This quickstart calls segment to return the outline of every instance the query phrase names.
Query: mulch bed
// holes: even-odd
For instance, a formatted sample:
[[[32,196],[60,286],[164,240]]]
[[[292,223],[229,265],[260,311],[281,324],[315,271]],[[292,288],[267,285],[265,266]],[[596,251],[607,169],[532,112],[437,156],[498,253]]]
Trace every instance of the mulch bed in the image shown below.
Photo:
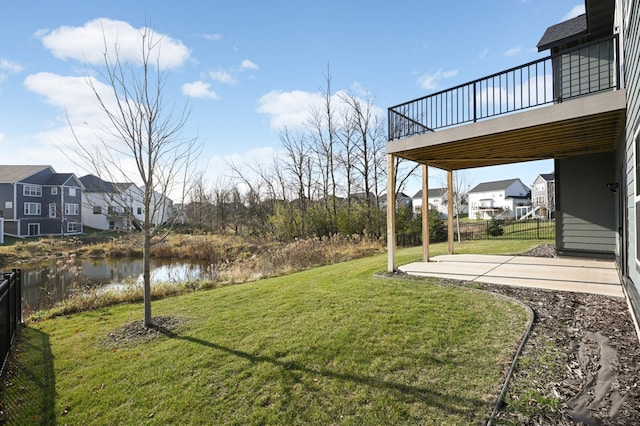
[[[519,393],[524,389],[537,389],[537,393],[555,400],[555,405],[532,400],[524,410],[505,403],[495,419],[494,424],[543,425],[640,425],[640,343],[625,299],[605,296],[486,284],[473,283],[474,287],[501,294],[523,302],[530,306],[535,312],[534,326],[521,356],[541,362],[528,362],[526,368],[517,368],[511,381],[507,399],[520,402],[531,397]],[[555,255],[554,246],[540,246],[525,255],[550,257]],[[450,281],[454,285],[469,285],[469,283]]]

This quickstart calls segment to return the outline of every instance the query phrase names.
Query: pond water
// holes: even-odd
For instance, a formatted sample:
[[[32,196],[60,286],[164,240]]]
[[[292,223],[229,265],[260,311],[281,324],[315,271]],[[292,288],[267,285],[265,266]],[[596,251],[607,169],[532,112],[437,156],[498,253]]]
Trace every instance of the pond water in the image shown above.
[[[22,269],[22,298],[23,314],[25,318],[31,313],[44,309],[48,309],[72,294],[89,290],[113,288],[117,289],[135,285],[142,285],[143,264],[142,259],[77,259],[57,259],[52,261],[27,263],[14,266]],[[159,283],[180,283],[199,280],[212,279],[206,263],[192,263],[163,260],[152,260],[152,285]]]

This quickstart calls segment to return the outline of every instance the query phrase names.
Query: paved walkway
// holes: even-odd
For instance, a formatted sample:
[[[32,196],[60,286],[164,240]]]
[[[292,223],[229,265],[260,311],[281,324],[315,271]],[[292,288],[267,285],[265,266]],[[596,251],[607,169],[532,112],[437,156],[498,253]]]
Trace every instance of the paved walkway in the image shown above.
[[[498,255],[442,255],[433,257],[430,262],[416,262],[399,267],[399,270],[412,275],[428,276],[468,281],[538,288],[596,294],[619,297],[624,297],[623,291],[614,260],[566,257],[552,258]]]

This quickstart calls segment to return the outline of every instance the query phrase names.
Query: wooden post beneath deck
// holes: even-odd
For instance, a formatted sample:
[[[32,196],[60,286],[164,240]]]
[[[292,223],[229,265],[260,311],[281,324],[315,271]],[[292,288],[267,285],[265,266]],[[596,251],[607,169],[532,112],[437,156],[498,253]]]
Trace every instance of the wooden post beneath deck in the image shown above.
[[[396,268],[395,260],[396,238],[395,209],[395,188],[396,184],[395,179],[395,160],[393,154],[387,154],[387,217],[387,240],[388,262],[388,272],[395,272]]]
[[[422,166],[422,213],[421,211],[422,219],[422,234],[423,256],[423,261],[428,262],[429,260],[429,246],[430,242],[429,231],[429,214],[428,191],[428,165],[424,164]]]
[[[450,255],[453,254],[454,248],[454,220],[453,199],[454,195],[453,186],[453,173],[450,169],[447,173],[448,215],[448,252]]]

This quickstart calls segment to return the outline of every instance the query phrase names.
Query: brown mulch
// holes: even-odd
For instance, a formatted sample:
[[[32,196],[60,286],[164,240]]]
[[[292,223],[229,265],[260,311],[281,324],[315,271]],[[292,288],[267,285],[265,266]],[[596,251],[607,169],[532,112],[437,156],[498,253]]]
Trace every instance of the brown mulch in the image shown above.
[[[105,342],[107,346],[120,346],[133,345],[148,342],[162,336],[169,337],[175,336],[175,331],[184,323],[184,319],[170,316],[160,316],[152,318],[152,326],[146,328],[143,320],[134,321],[110,333]]]
[[[625,299],[597,295],[555,291],[487,284],[481,284],[480,288],[513,298],[529,305],[535,311],[535,322],[520,359],[527,359],[526,366],[515,369],[505,401],[493,424],[544,425],[640,425],[640,343]],[[540,246],[525,255],[552,257],[556,254],[554,246]],[[466,283],[450,281],[455,285],[470,285]],[[532,399],[532,390],[538,397]]]

